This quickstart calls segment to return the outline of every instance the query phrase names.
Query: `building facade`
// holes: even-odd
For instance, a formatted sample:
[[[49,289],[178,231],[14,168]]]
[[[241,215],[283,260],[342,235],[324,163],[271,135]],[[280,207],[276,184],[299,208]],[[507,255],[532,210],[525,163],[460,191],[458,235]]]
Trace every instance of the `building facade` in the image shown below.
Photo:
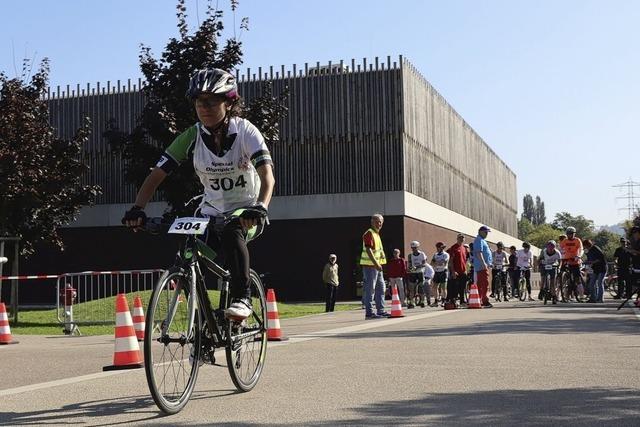
[[[268,272],[268,286],[275,288],[280,298],[291,300],[320,299],[324,292],[320,276],[329,253],[337,253],[341,279],[340,298],[354,298],[359,274],[358,260],[361,250],[361,236],[368,227],[370,215],[378,211],[387,219],[381,234],[388,257],[394,247],[406,253],[410,240],[420,240],[427,254],[432,254],[436,240],[452,244],[458,231],[473,237],[481,223],[493,227],[489,239],[517,245],[517,198],[516,176],[406,58],[322,64],[238,71],[239,92],[248,101],[260,94],[265,81],[270,81],[275,95],[288,88],[288,115],[280,122],[281,138],[270,146],[275,165],[276,187],[270,210],[271,225],[252,247],[252,263],[257,271]],[[78,220],[63,231],[67,252],[38,256],[24,264],[28,271],[61,271],[160,267],[171,262],[175,247],[171,238],[134,235],[119,225],[122,214],[134,201],[136,189],[123,181],[123,160],[111,150],[102,135],[110,122],[125,131],[132,130],[145,102],[138,85],[111,85],[52,91],[48,96],[52,124],[62,138],[70,136],[81,124],[84,116],[89,116],[94,130],[83,155],[91,169],[84,178],[85,182],[100,185],[104,189],[97,206],[85,209]],[[150,212],[161,213],[165,206],[159,198],[150,206]]]

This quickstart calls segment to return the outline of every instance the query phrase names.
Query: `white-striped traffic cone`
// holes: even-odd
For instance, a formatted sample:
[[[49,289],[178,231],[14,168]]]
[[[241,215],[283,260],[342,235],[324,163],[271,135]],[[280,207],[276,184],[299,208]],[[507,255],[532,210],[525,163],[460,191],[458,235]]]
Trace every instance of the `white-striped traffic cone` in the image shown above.
[[[267,333],[268,341],[284,341],[288,339],[282,335],[282,331],[280,327],[279,317],[276,300],[275,293],[273,289],[267,289]]]
[[[397,286],[398,285],[394,285],[392,289],[392,300],[390,317],[393,318],[402,317],[406,317],[403,313],[401,301],[400,302]]]
[[[113,361],[113,365],[103,367],[103,371],[139,368],[143,367],[143,363],[130,312],[128,306],[126,298],[124,294],[118,294],[116,301],[115,347]]]
[[[0,303],[0,345],[16,344],[19,342],[13,340],[11,332],[5,305],[4,303]]]
[[[145,333],[145,317],[142,304],[141,297],[137,295],[134,299],[134,303],[132,319],[138,342],[139,341],[143,341]]]
[[[482,308],[481,300],[479,295],[478,288],[476,284],[471,284],[470,288],[469,297],[468,308],[471,309],[478,309]]]

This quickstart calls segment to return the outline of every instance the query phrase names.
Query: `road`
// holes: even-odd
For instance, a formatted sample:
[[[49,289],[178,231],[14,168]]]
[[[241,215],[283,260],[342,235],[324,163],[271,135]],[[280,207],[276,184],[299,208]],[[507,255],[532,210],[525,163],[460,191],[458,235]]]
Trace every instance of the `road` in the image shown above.
[[[601,305],[583,304],[544,306],[540,303],[497,303],[494,309],[444,311],[436,308],[407,310],[407,318],[364,321],[362,311],[341,312],[282,321],[283,330],[291,339],[284,343],[270,343],[263,377],[252,393],[236,393],[225,367],[202,367],[193,398],[182,412],[171,417],[161,416],[149,395],[143,369],[102,374],[101,367],[112,363],[113,337],[86,337],[64,338],[19,336],[20,344],[0,347],[0,425],[66,425],[95,426],[145,424],[166,426],[203,425],[304,425],[308,426],[363,425],[476,425],[640,426],[639,384],[640,311],[628,307],[617,312],[613,300]]]

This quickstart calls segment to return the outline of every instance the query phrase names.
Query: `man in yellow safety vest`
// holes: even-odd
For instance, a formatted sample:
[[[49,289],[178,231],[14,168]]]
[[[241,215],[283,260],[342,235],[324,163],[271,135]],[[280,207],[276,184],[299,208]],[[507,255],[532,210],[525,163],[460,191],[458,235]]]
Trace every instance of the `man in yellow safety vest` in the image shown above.
[[[384,220],[383,215],[375,213],[371,218],[371,227],[363,235],[363,247],[360,262],[363,273],[363,302],[365,306],[365,319],[374,319],[384,317],[388,317],[389,313],[385,312],[384,307],[384,299],[385,287],[382,270],[386,260],[379,233],[382,227]],[[376,313],[373,313],[372,304],[372,295],[374,295],[376,308]]]

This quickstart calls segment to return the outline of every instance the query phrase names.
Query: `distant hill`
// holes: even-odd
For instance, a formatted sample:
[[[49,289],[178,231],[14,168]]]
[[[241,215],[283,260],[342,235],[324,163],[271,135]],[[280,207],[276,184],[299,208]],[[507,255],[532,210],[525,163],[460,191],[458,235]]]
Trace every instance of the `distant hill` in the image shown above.
[[[623,227],[619,224],[615,224],[617,225],[613,225],[597,226],[596,229],[597,231],[602,230],[604,230],[623,236],[625,235],[625,231]]]

